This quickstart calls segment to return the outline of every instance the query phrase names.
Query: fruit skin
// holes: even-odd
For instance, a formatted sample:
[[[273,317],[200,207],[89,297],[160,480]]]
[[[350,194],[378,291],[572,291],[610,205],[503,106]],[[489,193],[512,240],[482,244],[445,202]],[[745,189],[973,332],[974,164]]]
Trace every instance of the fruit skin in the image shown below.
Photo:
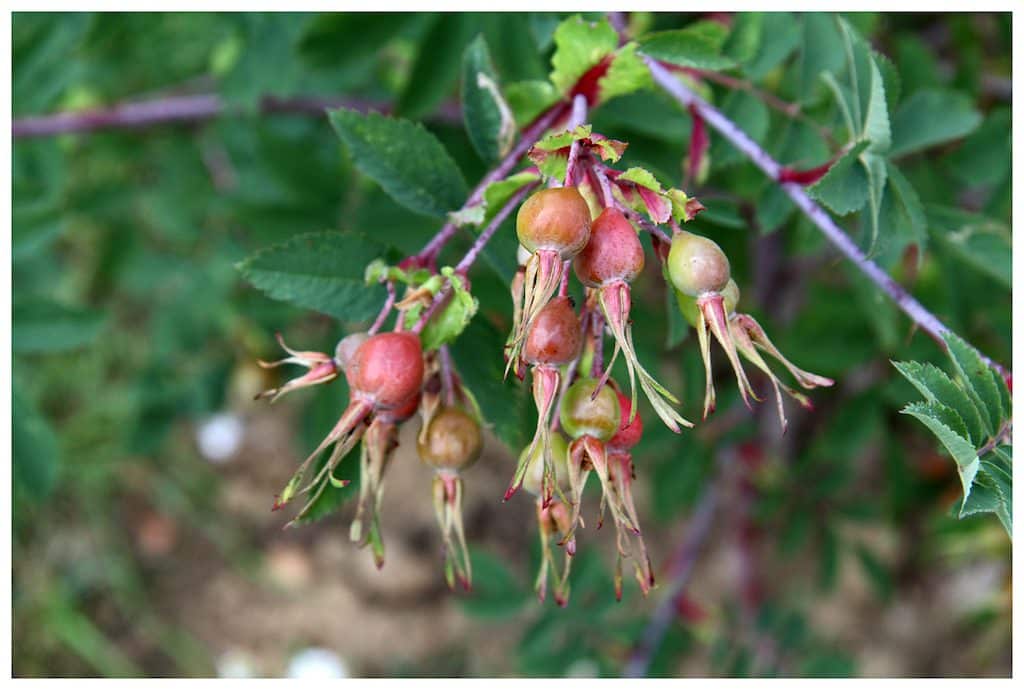
[[[645,260],[643,247],[633,227],[619,210],[607,207],[592,223],[589,242],[574,260],[574,269],[577,276],[586,286],[596,288],[613,281],[620,280],[631,283],[644,268]]]
[[[384,332],[370,337],[353,352],[346,371],[354,396],[367,398],[378,408],[392,408],[402,406],[420,390],[424,372],[422,349],[418,335],[406,332]]]
[[[582,342],[582,337],[579,320],[568,297],[555,297],[539,312],[530,327],[523,350],[523,357],[528,363],[536,365],[560,365],[569,363],[578,355]]]
[[[677,290],[675,290],[677,301],[681,312],[691,326],[698,327],[699,320],[698,309],[695,298],[688,296]],[[721,291],[726,315],[730,315],[734,312],[740,297],[740,292],[738,286],[733,279],[730,279],[725,288]]]
[[[714,241],[682,230],[673,237],[667,261],[668,275],[675,288],[687,296],[695,297],[708,292],[718,292],[724,289],[730,279],[730,267],[728,259],[722,250]]]
[[[631,410],[631,401],[630,397],[621,392],[616,392],[620,406],[621,422],[619,429],[616,433],[608,442],[608,447],[618,450],[627,450],[637,445],[641,439],[643,432],[643,421],[639,412],[634,417],[632,423],[628,422]]]
[[[566,491],[569,487],[568,463],[568,446],[566,441],[559,433],[552,433],[549,440],[557,485]],[[542,446],[538,443],[534,448],[522,485],[525,490],[535,496],[541,496],[544,468],[541,458]],[[529,446],[522,451],[520,457],[521,461],[529,450]]]
[[[456,471],[465,469],[474,464],[481,454],[483,440],[480,425],[474,417],[458,407],[445,407],[438,411],[430,422],[425,434],[420,434],[417,445],[420,458],[426,464],[436,469]]]
[[[517,213],[516,228],[520,243],[531,253],[541,250],[557,251],[563,260],[574,257],[587,243],[590,237],[591,217],[588,205],[576,187],[561,187],[540,190],[529,197],[522,205]]]
[[[606,385],[602,387],[595,398],[591,397],[598,382],[590,378],[580,378],[566,392],[560,407],[560,420],[563,430],[575,440],[585,436],[590,436],[601,441],[607,441],[613,437],[621,426],[621,415],[620,404],[615,390]]]

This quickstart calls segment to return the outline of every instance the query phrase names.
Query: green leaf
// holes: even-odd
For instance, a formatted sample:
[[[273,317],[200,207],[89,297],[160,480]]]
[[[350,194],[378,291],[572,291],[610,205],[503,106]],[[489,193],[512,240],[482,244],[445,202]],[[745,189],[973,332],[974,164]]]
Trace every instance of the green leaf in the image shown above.
[[[935,145],[963,137],[972,132],[981,123],[981,115],[974,107],[969,97],[961,93],[947,90],[928,89],[918,91],[905,101],[894,116],[892,124],[892,144],[889,155],[900,156],[919,151]]]
[[[638,39],[641,52],[655,59],[690,68],[718,70],[729,68],[735,64],[735,60],[722,52],[728,30],[718,22],[701,21],[682,29],[665,31],[648,34]]]
[[[516,137],[516,127],[512,112],[501,93],[496,75],[485,40],[480,34],[467,47],[463,60],[461,99],[466,130],[476,151],[485,162],[494,162],[509,151]]]
[[[791,12],[767,12],[762,15],[761,39],[756,55],[744,63],[744,70],[749,78],[755,81],[759,81],[786,59],[799,45],[801,37],[800,23]]]
[[[446,306],[433,316],[421,333],[422,346],[425,352],[435,350],[444,344],[452,342],[463,332],[477,311],[479,304],[466,288],[464,279],[455,274],[451,267],[442,267],[441,274],[449,280],[452,286],[453,294]],[[407,320],[415,322],[419,315],[419,309],[412,309],[407,314]]]
[[[956,462],[963,490],[965,503],[970,494],[972,485],[979,466],[979,462],[974,446],[966,439],[967,433],[962,420],[953,410],[939,403],[913,403],[906,406],[901,412],[913,416],[924,424],[939,440]]]
[[[438,14],[426,35],[419,44],[417,55],[398,100],[396,111],[404,117],[419,118],[431,112],[454,90],[458,79],[464,50],[473,36],[478,25],[477,17],[470,13],[447,12]]]
[[[56,434],[46,419],[39,411],[34,401],[22,391],[18,385],[14,385],[12,395],[13,479],[15,487],[24,491],[26,496],[36,501],[41,500],[50,494],[56,482],[59,468],[59,447]]]
[[[923,207],[917,193],[899,169],[889,161],[886,161],[887,185],[882,201],[879,218],[880,253],[885,253],[879,260],[884,264],[890,266],[898,261],[907,246],[914,245],[923,248],[927,239],[926,221]],[[923,252],[919,252],[919,261]]]
[[[951,173],[963,184],[971,188],[998,185],[1011,174],[1011,136],[1012,128],[1010,107],[994,109],[985,119],[981,126],[970,135],[956,151],[947,157]]]
[[[801,42],[800,67],[800,93],[802,102],[814,101],[815,90],[820,86],[820,75],[824,72],[838,73],[845,65],[846,57],[837,25],[832,16],[826,13],[815,12],[801,15],[803,38]]]
[[[1008,289],[1012,287],[1012,237],[1010,229],[1006,224],[984,216],[953,208],[930,206],[926,209],[928,225],[933,234],[956,258],[996,280]]]
[[[896,369],[922,393],[928,402],[941,404],[953,410],[962,420],[968,433],[968,438],[977,446],[981,446],[988,437],[984,429],[981,416],[970,396],[944,372],[933,364],[909,361],[905,362],[892,362]]]
[[[749,92],[737,90],[730,93],[720,107],[725,115],[756,142],[763,143],[769,127],[770,122],[768,109],[762,101]],[[730,142],[716,132],[712,132],[711,139],[710,157],[712,166],[716,170],[743,162],[747,160]]]
[[[238,269],[246,280],[273,299],[284,301],[303,308],[313,309],[345,321],[353,322],[367,320],[377,313],[385,297],[383,286],[365,286],[364,273],[367,264],[386,253],[383,246],[363,236],[353,233],[324,232],[299,235],[283,243],[263,249],[239,264]]]
[[[539,174],[532,172],[520,172],[488,185],[483,194],[484,204],[484,211],[481,226],[489,222],[506,203],[521,189],[525,186],[541,179]]]
[[[607,72],[599,81],[599,93],[601,102],[632,93],[639,90],[653,88],[653,79],[647,66],[637,54],[637,43],[631,42],[619,49],[614,56]]]
[[[944,336],[954,367],[961,380],[961,384],[977,404],[983,421],[987,427],[987,431],[990,436],[995,435],[1002,425],[1003,419],[1002,398],[995,379],[999,376],[983,362],[977,352],[957,335],[951,332]]]
[[[470,549],[470,558],[473,574],[473,587],[471,592],[461,600],[463,610],[472,617],[486,619],[506,619],[519,611],[527,602],[529,595],[522,583],[509,571],[502,559],[479,549]]]
[[[867,173],[859,158],[860,154],[867,149],[869,142],[860,141],[843,155],[816,184],[810,187],[808,191],[812,197],[828,206],[831,210],[840,215],[845,215],[861,209],[868,200],[869,188]]]
[[[517,124],[521,128],[526,126],[548,108],[559,100],[559,95],[555,87],[549,81],[533,80],[508,83],[505,88],[505,96]]]
[[[587,22],[577,14],[563,21],[554,32],[555,51],[552,57],[552,70],[550,80],[560,94],[568,94],[583,75],[616,49],[618,42],[618,35],[605,18],[597,22]]]
[[[376,182],[397,202],[415,212],[440,217],[462,206],[467,195],[466,184],[458,167],[440,142],[422,126],[405,120],[389,118],[375,113],[363,114],[343,108],[329,111],[329,118],[337,134],[348,148],[358,169]]]
[[[742,12],[734,15],[733,26],[723,46],[723,53],[738,63],[749,61],[756,53],[762,39],[763,13],[758,12]]]
[[[869,246],[873,252],[878,242],[879,232],[879,217],[882,205],[882,200],[887,180],[887,172],[886,161],[881,155],[866,151],[861,154],[860,161],[863,166],[867,177],[868,195],[868,204],[870,227],[870,239]]]
[[[47,353],[68,351],[91,344],[102,331],[105,321],[104,313],[95,310],[75,308],[48,301],[34,300],[17,302],[14,306],[12,317],[12,350],[16,353]]]

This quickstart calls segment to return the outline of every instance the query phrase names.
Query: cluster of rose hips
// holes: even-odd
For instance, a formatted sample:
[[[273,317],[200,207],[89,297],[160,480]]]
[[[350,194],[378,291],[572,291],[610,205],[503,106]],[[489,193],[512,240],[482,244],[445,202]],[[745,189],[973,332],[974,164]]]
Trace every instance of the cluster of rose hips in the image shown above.
[[[505,501],[522,486],[535,497],[543,559],[534,588],[543,601],[550,577],[556,602],[568,603],[568,579],[582,517],[583,492],[590,474],[596,475],[602,492],[597,527],[609,511],[616,529],[615,591],[621,599],[623,559],[631,559],[640,589],[646,595],[655,582],[631,491],[636,472],[630,450],[642,439],[643,423],[637,408],[637,384],[660,419],[675,432],[692,425],[673,408],[680,401],[654,378],[638,360],[632,340],[630,285],[644,269],[645,253],[634,223],[651,228],[628,203],[629,181],[601,163],[592,149],[569,154],[565,185],[538,190],[521,205],[516,221],[521,264],[512,284],[513,324],[505,349],[506,369],[522,379],[529,367],[538,422],[531,442],[520,454]],[[436,516],[443,535],[446,581],[470,587],[471,571],[461,514],[464,486],[459,474],[476,461],[482,448],[482,416],[471,392],[463,386],[445,345],[425,352],[420,335],[428,310],[412,328],[405,312],[421,300],[439,299],[440,294],[411,284],[404,299],[393,305],[400,312],[393,331],[377,333],[382,318],[369,331],[344,337],[333,355],[287,350],[291,357],[266,366],[293,363],[308,367],[307,374],[263,395],[277,397],[291,390],[329,381],[343,371],[350,388],[350,403],[333,429],[293,476],[275,503],[276,509],[302,493],[311,496],[296,520],[308,512],[328,486],[343,488],[348,482],[335,476],[337,464],[359,444],[361,485],[350,538],[371,548],[379,568],[384,555],[379,518],[384,473],[397,445],[397,426],[420,413],[421,429],[416,443],[420,459],[437,472],[432,486]],[[756,396],[739,360],[741,355],[770,377],[782,426],[786,425],[780,390],[809,407],[808,397],[781,383],[762,358],[763,351],[781,362],[804,388],[832,385],[832,381],[798,369],[785,359],[753,318],[735,311],[740,296],[726,256],[714,241],[683,230],[672,220],[672,238],[655,229],[651,236],[667,282],[675,290],[681,312],[697,330],[706,378],[704,417],[714,409],[710,349],[711,335],[721,345],[735,373],[745,403]],[[625,361],[630,390],[627,396],[610,374],[620,353]],[[568,294],[570,272],[584,285],[585,297],[579,311]],[[604,361],[605,332],[615,341],[612,355]],[[562,567],[555,566],[556,545],[563,549]],[[313,464],[333,445],[332,452],[320,466]],[[607,143],[602,136],[592,135],[587,142]]]

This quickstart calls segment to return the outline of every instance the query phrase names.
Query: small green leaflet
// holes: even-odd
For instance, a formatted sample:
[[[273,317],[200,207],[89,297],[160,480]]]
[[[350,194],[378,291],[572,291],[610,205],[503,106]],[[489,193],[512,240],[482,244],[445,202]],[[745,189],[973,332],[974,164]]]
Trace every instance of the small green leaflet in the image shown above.
[[[447,266],[441,268],[440,273],[448,282],[437,281],[430,290],[434,295],[446,284],[450,284],[452,293],[447,304],[433,315],[420,334],[423,350],[428,351],[435,350],[444,344],[454,341],[465,329],[479,308],[479,302],[467,289],[463,278],[455,273],[453,268]],[[418,305],[405,313],[405,323],[407,328],[411,328],[419,319],[424,307]],[[430,286],[430,280],[425,286]]]
[[[969,97],[964,94],[947,90],[927,89],[916,92],[902,104],[893,119],[891,156],[901,156],[965,136],[973,131],[981,122],[981,115],[974,107]]]
[[[49,494],[55,485],[59,467],[59,447],[57,437],[48,421],[41,413],[32,399],[15,383],[13,389],[12,406],[13,478],[14,486],[34,500],[43,499]]]
[[[699,69],[721,70],[735,65],[735,59],[723,54],[723,46],[727,37],[727,29],[718,22],[705,21],[698,22],[683,29],[652,33],[639,38],[640,51],[656,59],[684,67]]]
[[[810,195],[827,206],[834,212],[840,215],[845,215],[861,209],[867,201],[869,192],[867,175],[859,160],[859,155],[868,148],[869,143],[861,140],[845,153],[816,184],[807,189]]]
[[[101,311],[67,306],[52,301],[33,300],[17,302],[12,308],[12,350],[16,353],[46,353],[68,351],[89,345],[100,335],[105,323],[105,316]]]
[[[379,309],[385,297],[383,286],[367,287],[364,281],[365,266],[385,254],[385,247],[363,236],[353,233],[326,232],[299,235],[283,243],[263,249],[236,266],[247,281],[271,298],[291,303],[299,307],[316,310],[345,321],[360,321],[371,318]]]
[[[552,57],[552,70],[550,80],[560,94],[567,94],[587,71],[599,63],[616,49],[618,44],[618,35],[605,18],[597,22],[587,22],[578,15],[569,18],[559,24],[554,34],[555,51]]]
[[[1012,236],[1010,226],[988,217],[954,208],[928,206],[926,213],[931,236],[943,245],[959,260],[996,280],[1006,288],[1012,287]]]
[[[516,126],[512,112],[502,95],[496,74],[485,39],[479,34],[467,47],[463,59],[461,89],[461,97],[465,127],[472,144],[484,162],[493,162],[508,152],[516,138]]]
[[[525,186],[542,179],[538,173],[531,171],[523,171],[492,183],[485,189],[482,202],[449,215],[449,220],[459,226],[473,225],[482,227],[487,224],[516,193]]]
[[[356,111],[343,108],[329,111],[330,121],[339,137],[348,148],[357,168],[380,185],[382,189],[398,203],[415,212],[438,217],[461,207],[467,195],[466,183],[456,164],[439,140],[422,126],[405,120],[386,117],[375,113],[362,114]]]
[[[637,43],[631,42],[618,50],[613,59],[605,76],[599,80],[599,103],[643,89],[653,88],[653,79],[647,66],[637,54]]]
[[[955,334],[949,333],[945,337],[955,375],[951,377],[933,365],[914,362],[892,362],[898,371],[922,393],[926,401],[908,404],[901,412],[917,418],[932,432],[956,462],[963,490],[963,499],[959,512],[961,518],[980,512],[994,512],[1012,537],[1012,447],[1004,442],[1012,417],[1009,391],[1001,376],[983,362],[977,352]]]

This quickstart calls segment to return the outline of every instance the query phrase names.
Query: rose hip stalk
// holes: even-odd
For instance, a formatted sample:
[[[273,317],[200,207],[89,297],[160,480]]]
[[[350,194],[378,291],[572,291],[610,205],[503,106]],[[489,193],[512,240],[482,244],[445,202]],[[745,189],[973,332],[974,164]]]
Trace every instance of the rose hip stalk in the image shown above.
[[[419,456],[423,462],[434,469],[436,474],[433,484],[433,492],[435,513],[443,536],[445,560],[444,571],[449,588],[454,589],[456,576],[465,590],[471,589],[472,571],[464,531],[462,517],[463,483],[459,474],[477,461],[481,452],[483,439],[478,418],[459,407],[447,406],[440,408],[420,434],[417,444]]]
[[[643,431],[643,422],[639,413],[631,414],[631,400],[619,391],[617,395],[620,406],[622,422],[619,431],[607,442],[608,461],[613,487],[626,513],[637,526],[639,521],[632,494],[631,485],[635,475],[632,459],[631,450],[641,439]],[[634,564],[634,575],[645,597],[654,585],[654,575],[644,541],[640,535],[626,531],[617,521],[617,555],[615,573],[615,587],[617,600],[621,600],[622,592],[622,558],[632,556]],[[636,551],[632,550],[635,542]]]
[[[572,558],[570,554],[563,552],[563,563],[560,576],[552,551],[553,536],[567,534],[570,528],[570,518],[568,509],[563,501],[555,498],[545,505],[543,494],[545,468],[540,447],[524,449],[519,462],[528,464],[522,487],[535,497],[542,560],[535,583],[535,590],[540,601],[545,601],[549,572],[553,583],[553,593],[556,603],[562,607],[567,606],[569,594],[568,578],[570,573]],[[568,489],[568,448],[565,440],[559,433],[553,433],[550,438],[550,446],[556,480],[560,489]]]
[[[615,349],[601,379],[602,384],[609,376],[618,353],[622,351],[626,360],[631,392],[631,410],[636,411],[636,379],[658,415],[670,429],[678,433],[681,425],[689,427],[694,426],[672,408],[670,403],[678,404],[679,400],[653,378],[638,360],[633,343],[629,315],[631,307],[630,284],[644,268],[644,252],[635,230],[622,213],[614,208],[606,208],[592,224],[589,243],[574,259],[574,269],[581,282],[589,288],[598,291],[599,301],[605,320],[615,339]]]
[[[539,190],[526,200],[518,212],[516,226],[519,242],[531,254],[526,263],[523,277],[522,310],[513,326],[506,370],[518,367],[519,354],[531,323],[559,288],[562,279],[563,261],[573,258],[586,245],[589,238],[591,219],[589,207],[575,186]]]
[[[582,342],[581,326],[569,297],[559,296],[551,300],[538,314],[531,324],[522,351],[524,360],[532,365],[533,395],[538,415],[536,430],[532,440],[526,451],[520,458],[512,481],[505,494],[505,500],[509,499],[523,482],[529,459],[533,457],[539,448],[543,470],[542,493],[544,506],[549,505],[557,488],[550,441],[551,435],[550,425],[554,404],[559,392],[561,376],[558,367],[572,362],[579,354]]]
[[[598,381],[588,378],[579,378],[564,394],[560,408],[560,420],[562,428],[573,440],[570,445],[568,465],[573,509],[569,530],[561,540],[570,555],[575,553],[575,528],[581,523],[580,510],[584,487],[591,471],[596,472],[602,488],[601,515],[603,520],[605,505],[609,508],[618,527],[622,527],[636,534],[640,533],[636,520],[631,516],[615,486],[610,470],[606,444],[619,431],[621,424],[621,410],[616,391],[609,385],[598,386]],[[597,396],[592,395],[597,387]]]
[[[725,351],[736,376],[743,402],[750,407],[749,397],[759,400],[753,390],[739,361],[736,346],[730,335],[723,292],[730,282],[730,267],[728,259],[717,244],[711,240],[686,231],[678,231],[674,234],[665,266],[668,278],[677,290],[685,296],[695,300],[697,315],[697,331],[706,377],[706,389],[703,415],[705,419],[715,406],[715,393],[711,376],[710,343],[708,331],[712,332]]]
[[[339,343],[337,353],[350,386],[350,402],[333,429],[310,456],[304,461],[283,490],[274,507],[278,510],[298,493],[306,493],[319,483],[317,490],[296,518],[304,516],[329,483],[340,488],[349,482],[334,477],[334,468],[359,441],[363,440],[361,471],[360,501],[350,534],[358,542],[362,537],[363,516],[372,498],[372,520],[369,537],[378,567],[383,564],[383,546],[380,540],[378,513],[382,488],[381,479],[388,458],[396,443],[396,425],[416,413],[424,369],[420,339],[411,333],[389,332]],[[323,451],[331,445],[335,446],[328,460],[314,479],[303,490],[299,487],[308,468]]]

